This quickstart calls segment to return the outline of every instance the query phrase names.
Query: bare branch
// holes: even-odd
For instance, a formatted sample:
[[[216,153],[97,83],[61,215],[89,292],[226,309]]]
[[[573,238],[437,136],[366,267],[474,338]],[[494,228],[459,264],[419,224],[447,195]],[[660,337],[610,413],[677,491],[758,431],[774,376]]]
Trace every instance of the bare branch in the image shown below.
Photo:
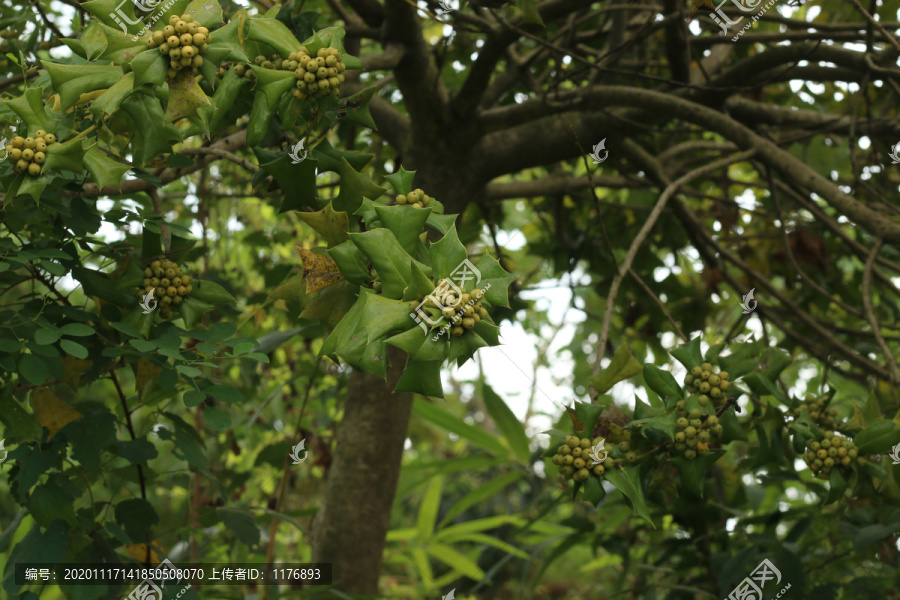
[[[593,368],[593,377],[599,375],[602,369],[601,362],[604,357],[615,299],[624,276],[628,273],[639,249],[651,231],[667,202],[678,190],[681,186],[697,178],[711,173],[735,163],[744,161],[756,153],[755,148],[741,153],[700,167],[686,174],[667,186],[661,194],[648,218],[634,238],[620,267],[611,284],[605,306],[599,341],[597,345],[597,358]],[[591,383],[591,397],[596,400],[597,392]]]

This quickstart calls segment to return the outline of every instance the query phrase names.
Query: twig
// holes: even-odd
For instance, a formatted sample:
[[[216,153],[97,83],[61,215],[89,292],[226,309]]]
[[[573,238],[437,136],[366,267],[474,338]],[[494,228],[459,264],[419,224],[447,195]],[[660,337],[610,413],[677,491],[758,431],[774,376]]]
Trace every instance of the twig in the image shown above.
[[[133,442],[137,438],[131,418],[125,395],[117,378],[114,370],[110,372],[110,377],[115,387],[120,399],[126,420],[126,425]],[[147,500],[145,480],[141,463],[136,465],[138,473],[138,478],[141,491],[141,496],[143,500]]]
[[[634,271],[629,269],[628,272],[645,291],[656,303],[681,339],[686,343],[690,343],[690,338],[684,334],[670,314],[660,299]]]
[[[612,312],[615,299],[624,276],[630,269],[632,263],[638,251],[650,232],[670,197],[674,195],[682,185],[699,177],[734,163],[743,161],[757,153],[755,149],[751,149],[739,154],[717,161],[696,169],[686,174],[665,188],[656,203],[653,209],[641,229],[635,237],[618,272],[612,281],[606,303],[600,337],[597,347],[598,355],[592,372],[595,377],[600,373],[611,322]],[[591,397],[596,399],[597,393],[591,383]]]
[[[57,37],[59,39],[66,37],[56,26],[48,17],[48,16],[44,11],[40,4],[40,0],[33,0],[33,4],[41,16],[44,22]]]
[[[879,238],[869,255],[866,261],[863,274],[862,286],[861,290],[864,310],[868,321],[879,345],[884,353],[891,374],[893,384],[900,382],[900,373],[896,362],[881,332],[881,328],[875,315],[871,297],[871,292],[872,270],[875,259],[883,244],[883,240]]]
[[[868,20],[870,24],[876,28],[900,51],[900,42],[885,29],[882,24],[875,20],[872,15],[861,6],[857,0],[850,0],[850,3],[854,5],[857,10]]]
[[[226,159],[237,164],[254,173],[259,170],[260,167],[247,160],[225,150],[217,148],[207,147],[198,147],[196,148],[183,148],[178,151],[179,154],[206,154],[218,156]]]
[[[171,233],[166,223],[164,221],[160,223],[161,239],[163,243],[165,252],[168,253],[171,248]],[[161,217],[164,218],[164,211],[156,189],[157,188],[150,188],[147,193],[150,197],[154,207],[155,212]]]

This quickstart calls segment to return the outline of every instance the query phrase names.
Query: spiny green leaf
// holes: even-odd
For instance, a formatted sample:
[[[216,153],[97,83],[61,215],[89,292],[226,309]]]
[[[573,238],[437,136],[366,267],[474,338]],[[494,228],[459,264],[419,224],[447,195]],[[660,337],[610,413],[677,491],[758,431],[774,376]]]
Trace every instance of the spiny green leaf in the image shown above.
[[[622,344],[617,350],[610,363],[600,374],[591,380],[598,394],[605,394],[612,386],[621,381],[637,375],[643,371],[643,367],[634,357],[627,344]]]

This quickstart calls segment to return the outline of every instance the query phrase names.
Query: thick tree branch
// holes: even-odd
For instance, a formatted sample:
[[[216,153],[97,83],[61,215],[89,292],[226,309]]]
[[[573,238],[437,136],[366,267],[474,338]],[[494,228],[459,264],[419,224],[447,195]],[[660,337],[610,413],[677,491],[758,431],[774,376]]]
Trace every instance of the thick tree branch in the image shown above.
[[[794,181],[799,186],[817,194],[848,218],[884,240],[895,244],[900,243],[900,224],[884,219],[881,215],[864,204],[845,194],[834,184],[802,161],[728,116],[708,107],[661,92],[621,86],[596,86],[584,95],[603,107],[627,106],[640,107],[649,113],[692,123],[718,133],[742,149],[756,148],[760,160],[785,178]],[[472,154],[483,157],[482,177],[493,176],[535,165],[521,164],[521,158],[505,154],[510,147],[522,148],[515,128],[507,133],[489,135],[482,139]],[[538,120],[526,126],[543,125],[546,131],[562,129],[574,120],[574,130],[585,132],[592,130],[592,122],[586,116],[574,115],[568,120],[566,114]],[[575,149],[570,140],[566,146],[557,137],[556,144],[544,142],[541,148],[543,156],[537,164],[545,164],[554,159],[547,157],[547,151],[564,150],[570,157]],[[491,161],[486,160],[488,152],[495,158]],[[515,165],[521,168],[508,169]]]
[[[403,56],[394,69],[394,74],[403,97],[413,128],[412,132],[413,136],[427,139],[449,121],[448,108],[449,94],[426,44],[417,16],[415,6],[403,0],[386,0],[385,5],[384,43],[386,47],[392,42],[400,44],[406,48]]]

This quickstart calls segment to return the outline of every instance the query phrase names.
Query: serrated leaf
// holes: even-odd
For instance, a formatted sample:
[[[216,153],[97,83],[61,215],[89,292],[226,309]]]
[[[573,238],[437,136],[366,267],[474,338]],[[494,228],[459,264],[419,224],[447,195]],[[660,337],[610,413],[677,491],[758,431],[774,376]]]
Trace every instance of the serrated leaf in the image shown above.
[[[411,255],[415,254],[417,249],[421,244],[419,237],[431,212],[431,208],[418,209],[401,206],[386,206],[374,205],[374,209],[384,227],[388,228],[394,235],[402,247]]]
[[[374,200],[378,198],[384,193],[385,189],[375,184],[371,178],[356,171],[346,158],[342,157],[340,167],[340,191],[338,196],[333,202],[335,209],[356,214],[362,204],[363,198]]]
[[[102,151],[95,145],[90,148],[84,155],[83,159],[85,168],[93,175],[95,181],[102,190],[106,185],[111,185],[119,189],[125,174],[132,168],[131,165],[120,163],[107,154]]]
[[[328,249],[328,253],[337,264],[340,271],[344,278],[350,282],[357,285],[361,285],[367,282],[370,278],[370,274],[366,264],[366,257],[353,242],[348,241]]]
[[[182,118],[197,116],[197,112],[200,107],[211,105],[210,101],[198,83],[192,69],[184,69],[178,73],[174,79],[170,79],[168,83],[169,89],[169,97],[164,120],[168,123],[176,121]]]
[[[298,164],[292,164],[287,152],[273,153],[261,148],[254,147],[253,151],[259,162],[260,168],[274,177],[284,193],[284,197],[278,212],[282,213],[291,210],[299,210],[303,208],[315,208],[317,195],[316,178],[317,160],[309,158]]]
[[[640,469],[639,465],[625,469],[608,469],[605,473],[605,478],[624,494],[628,498],[635,513],[642,518],[655,527],[646,504],[639,474]]]
[[[699,498],[703,496],[704,488],[705,475],[710,466],[725,454],[723,451],[711,451],[707,454],[700,454],[694,459],[688,459],[682,456],[674,457],[671,459],[673,464],[678,468],[680,485],[692,495]]]
[[[288,28],[282,22],[272,18],[254,18],[248,20],[245,26],[246,38],[269,46],[275,49],[281,56],[286,57],[302,48],[302,45]],[[313,52],[312,56],[315,56],[315,50],[309,49]]]
[[[486,291],[484,296],[485,300],[494,306],[509,307],[508,294],[508,287],[516,280],[515,276],[507,272],[494,257],[485,253],[479,260],[477,266],[482,278],[474,283]]]
[[[156,86],[164,86],[166,79],[166,73],[169,66],[168,57],[159,51],[141,53],[131,62],[133,71],[131,74],[133,82],[133,87],[137,87],[145,85]]]
[[[238,301],[224,287],[214,281],[206,280],[194,280],[193,285],[193,289],[189,295],[195,299],[213,305],[231,303],[235,303]]]
[[[303,265],[303,279],[306,283],[306,292],[311,293],[323,289],[344,279],[340,271],[336,262],[329,256],[322,255],[298,246],[297,248]]]
[[[591,380],[598,394],[604,394],[614,385],[619,382],[639,374],[643,371],[643,367],[634,357],[626,343],[622,344],[617,350],[610,363],[600,374]]]
[[[83,139],[73,139],[64,143],[56,143],[48,146],[45,162],[43,166],[44,170],[56,169],[65,170],[78,174],[82,173],[84,152],[83,143]]]
[[[120,67],[86,64],[76,65],[55,63],[48,61],[40,61],[47,71],[54,89],[59,94],[62,110],[66,111],[78,102],[82,94],[108,89],[121,79],[125,75]]]
[[[402,247],[391,232],[386,229],[381,228],[361,233],[350,233],[350,239],[371,262],[377,271],[382,284],[382,293],[386,298],[399,299],[403,297],[403,289],[407,286],[411,276],[410,266],[412,258]],[[428,273],[427,268],[421,264],[420,269]]]
[[[332,206],[332,201],[321,210],[316,212],[307,212],[295,211],[298,218],[311,227],[327,242],[329,248],[339,245],[345,242],[349,241],[349,221],[347,213],[342,211],[335,211]]]
[[[10,109],[20,117],[25,123],[31,136],[39,129],[43,129],[46,131],[56,131],[55,120],[45,112],[41,86],[27,88],[22,95],[10,100],[4,99],[4,105]]]
[[[891,420],[883,420],[874,423],[864,429],[855,435],[853,439],[854,443],[861,454],[876,454],[885,453],[891,451],[892,447],[900,443],[900,429],[897,428],[895,422]]]
[[[135,73],[131,72],[126,74],[116,83],[91,102],[90,107],[91,112],[96,116],[110,115],[118,110],[123,100],[132,93],[135,82]]]
[[[670,372],[659,368],[651,364],[646,364],[643,369],[644,380],[648,387],[656,393],[662,398],[673,398],[682,399],[684,394],[674,377]]]
[[[670,351],[670,354],[677,360],[689,371],[693,368],[699,366],[703,363],[703,359],[700,346],[700,336],[694,338],[682,347]]]
[[[58,432],[68,424],[83,417],[83,415],[58,398],[53,391],[47,388],[38,388],[32,391],[30,402],[33,410],[34,418],[40,425],[48,429],[48,440],[53,438]]]
[[[412,186],[413,181],[416,171],[407,171],[401,166],[394,174],[386,175],[385,178],[391,185],[394,189],[397,195],[406,195],[413,189]]]

